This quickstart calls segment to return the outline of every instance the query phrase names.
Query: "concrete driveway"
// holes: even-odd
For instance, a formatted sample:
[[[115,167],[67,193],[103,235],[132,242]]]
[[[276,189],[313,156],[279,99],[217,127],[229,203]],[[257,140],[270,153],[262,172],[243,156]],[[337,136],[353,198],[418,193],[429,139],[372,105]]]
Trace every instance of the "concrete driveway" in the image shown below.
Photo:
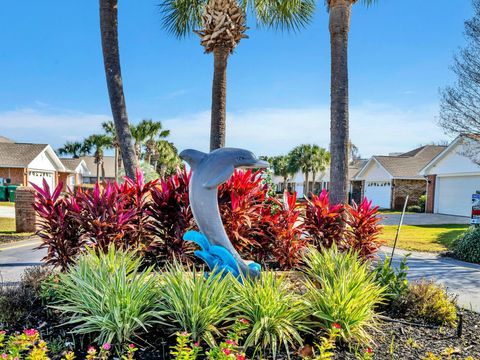
[[[0,246],[0,284],[4,284],[6,285],[18,282],[25,269],[25,268],[34,266],[41,265],[41,260],[46,254],[46,249],[38,250],[33,250],[40,245],[40,241],[36,239],[33,240],[28,240],[7,244]]]
[[[454,224],[470,224],[470,218],[458,216],[437,214],[417,213],[414,214],[410,213],[405,215],[403,225],[431,225]],[[392,214],[387,213],[379,215],[382,217],[381,224],[386,225],[398,225],[401,215],[402,214]]]
[[[429,253],[411,252],[397,249],[392,264],[397,268],[404,254],[412,253],[408,260],[409,272],[408,274],[409,280],[416,280],[424,278],[434,280],[446,286],[449,293],[455,294],[458,298],[458,304],[468,309],[480,312],[480,265],[471,264]],[[386,254],[390,256],[391,252],[391,248],[383,247],[380,255],[383,259]]]
[[[0,206],[0,218],[15,218],[15,208],[13,207],[4,206]]]

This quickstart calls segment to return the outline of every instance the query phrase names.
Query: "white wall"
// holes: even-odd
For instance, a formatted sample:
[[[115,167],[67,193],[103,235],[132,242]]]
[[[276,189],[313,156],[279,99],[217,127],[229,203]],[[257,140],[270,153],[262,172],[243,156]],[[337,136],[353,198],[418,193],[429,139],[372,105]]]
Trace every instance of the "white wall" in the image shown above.
[[[55,171],[56,167],[54,163],[51,158],[47,155],[45,151],[44,151],[38,155],[28,166],[29,169],[43,170],[46,171]]]
[[[480,173],[480,167],[476,164],[469,158],[464,155],[465,151],[463,142],[459,142],[458,145],[453,148],[449,151],[433,166],[427,169],[426,173],[427,175],[434,174],[441,176],[444,175],[471,174]]]
[[[391,175],[385,170],[372,158],[368,162],[366,167],[359,176],[356,177],[355,180],[376,181],[387,181],[392,179]]]

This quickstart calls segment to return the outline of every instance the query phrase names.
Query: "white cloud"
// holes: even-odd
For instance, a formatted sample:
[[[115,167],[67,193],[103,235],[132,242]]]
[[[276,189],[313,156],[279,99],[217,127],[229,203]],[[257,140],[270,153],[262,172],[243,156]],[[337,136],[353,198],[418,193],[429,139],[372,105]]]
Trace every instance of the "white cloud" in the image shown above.
[[[274,108],[254,109],[229,113],[227,125],[227,146],[247,148],[260,155],[271,155],[285,153],[300,143],[315,143],[328,148],[330,128],[330,112],[327,106],[307,108]],[[387,104],[366,103],[352,107],[350,111],[351,137],[363,156],[369,156],[373,154],[386,154],[393,152],[407,151],[419,145],[447,138],[435,122],[435,117],[438,111],[436,106],[427,106],[408,109],[403,109]],[[20,142],[50,143],[53,147],[58,147],[68,140],[80,140],[93,133],[101,131],[101,123],[110,119],[108,114],[93,114],[57,109],[45,105],[31,108],[0,112],[0,135],[6,136]],[[161,119],[165,128],[171,130],[171,139],[179,149],[192,148],[207,151],[209,144],[210,118],[209,110],[173,118]]]
[[[249,111],[229,113],[227,117],[227,146],[248,148],[258,154],[271,155],[285,153],[295,146],[301,143],[316,143],[325,147],[329,147],[330,121],[330,112],[328,107],[313,108],[255,109]],[[419,108],[404,110],[385,104],[364,103],[358,106],[353,106],[350,110],[350,137],[358,147],[363,156],[369,156],[375,154],[386,154],[393,152],[407,151],[419,145],[446,138],[441,128],[436,125],[435,118],[437,111],[436,106],[427,106]],[[179,149],[192,148],[207,150],[209,141],[210,117],[208,111],[185,116],[163,120],[164,126],[171,130],[173,140]]]

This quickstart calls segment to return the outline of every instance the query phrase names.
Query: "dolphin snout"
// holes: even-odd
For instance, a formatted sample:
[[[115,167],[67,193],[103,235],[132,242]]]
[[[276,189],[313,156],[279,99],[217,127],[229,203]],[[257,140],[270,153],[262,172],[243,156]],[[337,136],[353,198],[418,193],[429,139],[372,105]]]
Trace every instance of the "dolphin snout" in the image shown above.
[[[240,164],[240,167],[245,168],[266,168],[270,166],[271,165],[267,162],[262,160],[256,159],[250,159]]]

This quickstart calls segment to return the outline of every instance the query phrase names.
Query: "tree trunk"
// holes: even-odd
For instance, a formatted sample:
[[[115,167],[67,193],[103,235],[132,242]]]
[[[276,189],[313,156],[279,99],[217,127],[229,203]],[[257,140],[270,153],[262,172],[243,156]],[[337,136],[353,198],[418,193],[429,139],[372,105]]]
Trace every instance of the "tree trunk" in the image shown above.
[[[333,0],[330,6],[330,25],[331,47],[331,128],[330,151],[331,155],[330,172],[330,188],[329,197],[331,202],[335,204],[342,203],[347,201],[348,188],[348,153],[349,131],[349,108],[348,85],[348,37],[352,4],[352,0]]]
[[[105,170],[104,161],[102,157],[101,164],[102,178],[102,182],[105,186],[106,183],[105,176]]]
[[[309,173],[307,172],[303,175],[305,175],[304,192],[304,197],[307,198],[308,196],[308,191],[309,185],[308,181],[309,175],[308,177]]]
[[[100,163],[97,161],[96,167],[97,171],[96,182],[98,185],[100,182]]]
[[[284,177],[283,180],[283,192],[287,191],[288,183],[288,177]]]
[[[314,172],[316,171],[312,172],[312,178],[313,176],[312,183],[312,193],[315,193],[315,187],[316,179],[315,181],[316,176],[316,172]]]
[[[111,107],[114,122],[117,136],[120,146],[126,175],[132,179],[135,179],[136,171],[138,164],[138,160],[135,154],[132,142],[132,137],[129,125],[122,80],[120,62],[118,39],[118,20],[117,16],[118,8],[118,0],[99,0],[100,8],[100,23],[102,44],[105,72]]]
[[[227,64],[229,53],[229,49],[225,47],[217,47],[214,51],[214,74],[212,88],[211,124],[210,143],[210,151],[220,148],[225,146],[226,120],[226,106],[227,84]]]
[[[118,160],[119,156],[118,155],[118,146],[115,146],[115,154],[114,167],[115,181],[117,184],[119,180],[118,171],[119,173]]]

